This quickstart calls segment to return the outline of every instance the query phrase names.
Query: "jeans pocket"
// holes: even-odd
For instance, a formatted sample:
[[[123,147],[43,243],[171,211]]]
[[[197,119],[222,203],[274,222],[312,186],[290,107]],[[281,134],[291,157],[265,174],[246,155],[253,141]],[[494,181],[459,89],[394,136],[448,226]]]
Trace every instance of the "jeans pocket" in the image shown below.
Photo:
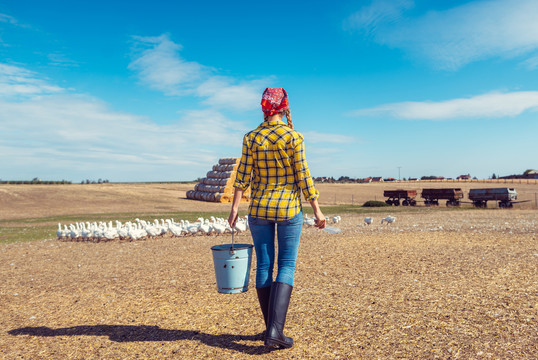
[[[289,225],[299,225],[303,223],[303,218],[302,211],[300,211],[297,215],[292,218],[285,221],[284,224]]]
[[[248,218],[249,227],[250,226],[263,225],[267,225],[271,222],[265,219],[264,219],[253,217],[249,215]]]

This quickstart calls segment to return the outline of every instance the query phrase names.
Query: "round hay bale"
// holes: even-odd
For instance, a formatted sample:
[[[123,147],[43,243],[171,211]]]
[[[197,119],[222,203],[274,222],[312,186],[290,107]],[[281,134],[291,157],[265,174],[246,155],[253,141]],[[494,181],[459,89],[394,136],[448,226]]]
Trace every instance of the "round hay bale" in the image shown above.
[[[234,165],[239,163],[240,159],[241,158],[223,158],[219,159],[219,164],[222,165],[227,165],[232,164]]]
[[[215,171],[210,171],[206,174],[207,178],[221,178],[220,174],[222,173]]]

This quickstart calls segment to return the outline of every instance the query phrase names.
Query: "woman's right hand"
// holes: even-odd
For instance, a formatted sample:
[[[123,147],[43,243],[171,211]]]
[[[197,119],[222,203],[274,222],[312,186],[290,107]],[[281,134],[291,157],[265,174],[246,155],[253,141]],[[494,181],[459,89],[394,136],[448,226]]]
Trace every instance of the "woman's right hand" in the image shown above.
[[[325,228],[326,224],[326,219],[322,212],[321,212],[317,199],[315,199],[310,201],[310,203],[314,212],[315,220],[315,226],[320,229],[321,229]]]
[[[326,224],[326,219],[322,212],[320,211],[318,211],[314,213],[315,219],[315,226],[320,229],[321,229],[325,228]]]

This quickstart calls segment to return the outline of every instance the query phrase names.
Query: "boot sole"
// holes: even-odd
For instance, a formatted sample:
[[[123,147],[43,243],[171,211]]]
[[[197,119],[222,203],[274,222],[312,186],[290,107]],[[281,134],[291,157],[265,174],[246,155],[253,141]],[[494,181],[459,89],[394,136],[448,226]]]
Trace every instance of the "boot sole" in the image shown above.
[[[290,343],[292,344],[284,342],[277,339],[266,339],[265,342],[265,346],[271,347],[282,348],[291,348],[293,345],[293,341]]]

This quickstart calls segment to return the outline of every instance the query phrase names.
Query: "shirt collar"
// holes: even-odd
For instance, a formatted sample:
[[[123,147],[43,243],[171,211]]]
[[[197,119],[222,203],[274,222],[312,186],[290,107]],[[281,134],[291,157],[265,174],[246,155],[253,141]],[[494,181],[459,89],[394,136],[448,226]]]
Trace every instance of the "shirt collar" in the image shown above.
[[[270,121],[265,121],[260,125],[263,127],[269,127],[279,125],[286,125],[285,123],[279,120],[272,120]]]

